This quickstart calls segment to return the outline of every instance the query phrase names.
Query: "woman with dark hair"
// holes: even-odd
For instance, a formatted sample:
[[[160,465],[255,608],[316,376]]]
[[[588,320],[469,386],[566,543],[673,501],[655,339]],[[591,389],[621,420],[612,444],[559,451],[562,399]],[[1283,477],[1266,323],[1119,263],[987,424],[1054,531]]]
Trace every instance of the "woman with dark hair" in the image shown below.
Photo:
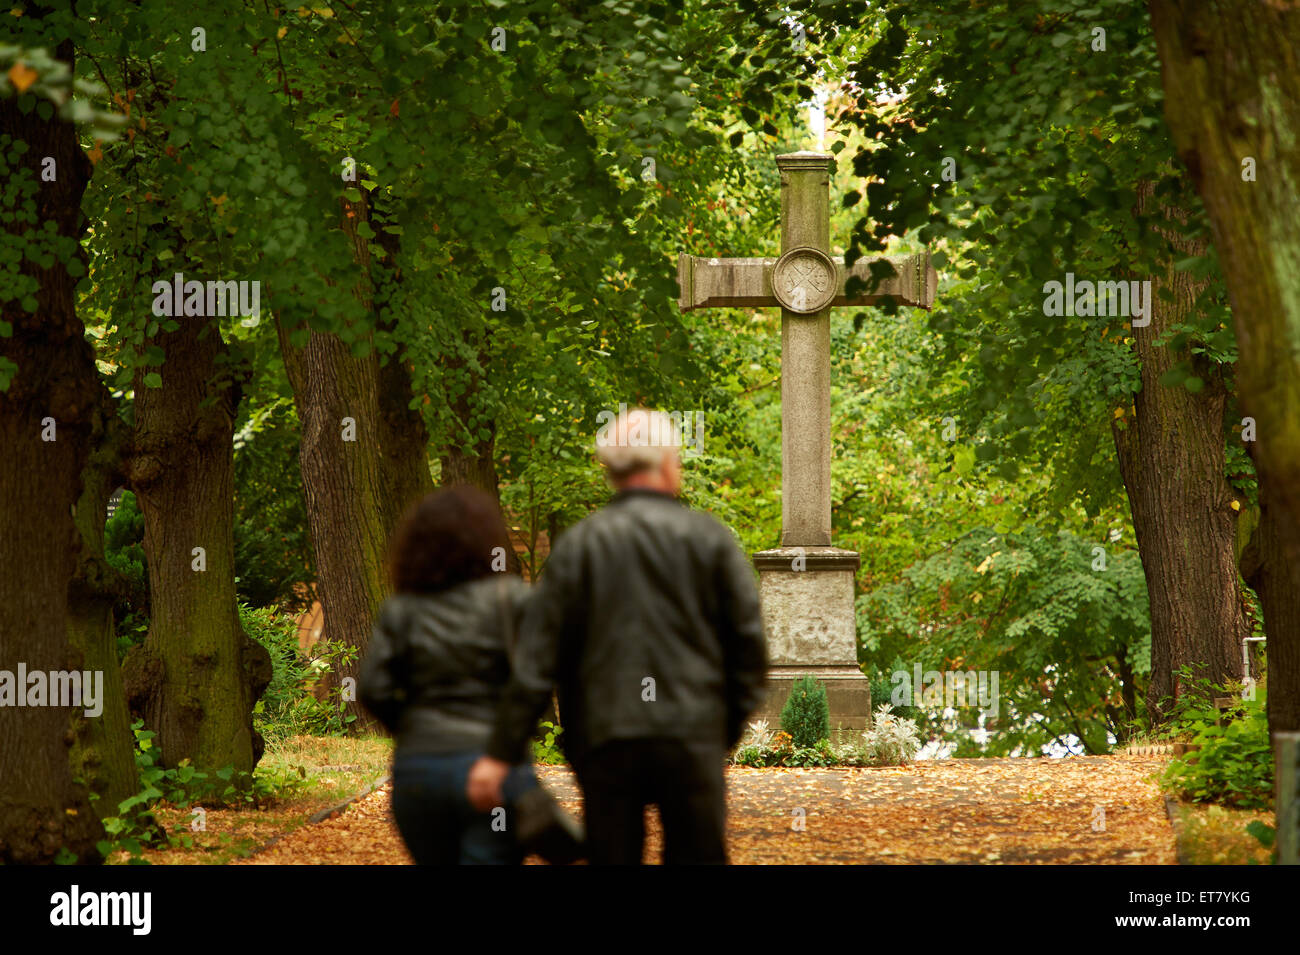
[[[491,495],[470,486],[455,486],[428,495],[410,508],[394,534],[389,561],[395,593],[381,608],[359,678],[360,699],[395,736],[393,807],[397,825],[417,864],[517,864],[523,860],[511,811],[514,801],[538,783],[530,765],[518,766],[503,789],[505,805],[480,814],[466,798],[467,773],[486,746],[499,697],[510,675],[509,650],[528,590],[520,578],[503,570],[509,541],[499,508]]]

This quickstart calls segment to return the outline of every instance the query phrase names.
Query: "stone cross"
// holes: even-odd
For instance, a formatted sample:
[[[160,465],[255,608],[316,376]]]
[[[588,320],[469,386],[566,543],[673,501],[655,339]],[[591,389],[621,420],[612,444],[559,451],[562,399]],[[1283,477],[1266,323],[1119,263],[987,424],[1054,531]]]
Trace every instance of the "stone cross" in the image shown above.
[[[860,258],[851,268],[830,255],[829,183],[833,157],[808,151],[777,156],[781,179],[781,256],[777,258],[709,258],[681,254],[677,263],[681,311],[714,307],[782,307],[782,547],[755,554],[773,669],[769,702],[762,716],[778,715],[790,680],[810,672],[827,682],[833,725],[863,726],[870,700],[856,662],[856,629],[853,613],[854,579],[859,560],[857,553],[831,546],[830,314],[833,307],[873,305],[888,300],[929,309],[933,303],[938,279],[927,253],[888,259],[897,275],[880,282],[872,293],[847,296],[848,281],[855,276],[871,287],[870,259]]]

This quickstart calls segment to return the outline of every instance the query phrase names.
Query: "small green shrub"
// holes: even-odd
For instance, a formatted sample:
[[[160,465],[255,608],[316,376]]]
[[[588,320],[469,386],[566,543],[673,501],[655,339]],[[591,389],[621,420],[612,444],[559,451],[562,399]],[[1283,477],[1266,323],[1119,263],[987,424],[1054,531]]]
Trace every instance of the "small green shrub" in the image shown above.
[[[828,738],[820,740],[812,747],[797,748],[782,760],[782,765],[793,767],[826,767],[838,765],[841,761],[839,757],[834,751]]]
[[[255,728],[269,741],[292,735],[293,726],[289,725],[288,715],[297,700],[304,695],[304,686],[313,676],[309,662],[298,648],[296,626],[292,617],[281,615],[269,608],[253,608],[241,603],[239,610],[240,622],[246,633],[268,651],[272,665],[272,679],[254,709]]]
[[[532,741],[533,763],[543,765],[564,765],[567,761],[558,743],[558,739],[564,728],[549,721],[542,721],[539,725],[537,738]]]
[[[333,641],[320,641],[315,647],[316,656],[309,659],[298,648],[296,627],[293,618],[269,608],[256,608],[240,605],[240,619],[246,633],[268,650],[272,664],[272,680],[254,708],[255,727],[269,743],[296,735],[342,735],[356,718],[354,714],[349,714],[340,687],[331,688],[325,700],[316,698],[317,687],[330,673],[347,667],[357,657],[358,649]]]
[[[1271,805],[1273,785],[1273,758],[1268,729],[1264,690],[1260,686],[1253,700],[1241,700],[1237,715],[1229,719],[1226,726],[1218,725],[1223,716],[1213,705],[1183,707],[1176,720],[1181,735],[1190,735],[1190,745],[1198,747],[1169,762],[1163,777],[1163,784],[1191,801],[1215,803],[1246,809],[1266,809]]]
[[[319,641],[315,647],[317,655],[307,663],[308,674],[298,694],[292,699],[279,728],[287,735],[315,735],[344,736],[350,725],[358,717],[348,712],[348,703],[343,698],[343,688],[337,685],[329,689],[324,700],[316,697],[317,687],[330,673],[345,670],[355,661],[358,655],[357,648],[335,641]]]
[[[829,739],[829,711],[825,687],[812,676],[802,676],[795,681],[781,713],[781,723],[783,731],[789,734],[796,749],[813,749],[820,741]]]
[[[115,511],[105,524],[104,548],[106,561],[125,578],[132,590],[147,589],[146,555],[143,548],[144,528],[144,519],[133,493],[125,490]]]
[[[894,680],[893,675],[899,672],[911,673],[912,670],[897,653],[886,669],[875,669],[869,677],[871,700],[876,704],[893,703],[894,694],[900,685]],[[899,717],[913,720],[920,724],[927,714],[921,707],[910,705],[893,705],[893,712]],[[916,699],[919,703],[920,693],[918,687]]]

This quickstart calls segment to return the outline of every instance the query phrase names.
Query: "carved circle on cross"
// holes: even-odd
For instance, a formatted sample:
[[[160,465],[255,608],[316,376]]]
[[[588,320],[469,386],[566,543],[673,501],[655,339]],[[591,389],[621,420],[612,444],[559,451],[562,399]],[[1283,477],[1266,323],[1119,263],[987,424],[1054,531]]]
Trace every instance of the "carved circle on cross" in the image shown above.
[[[819,250],[807,246],[786,251],[777,261],[772,272],[772,289],[777,300],[785,309],[798,314],[812,314],[820,311],[830,305],[836,293],[836,266],[829,256]]]

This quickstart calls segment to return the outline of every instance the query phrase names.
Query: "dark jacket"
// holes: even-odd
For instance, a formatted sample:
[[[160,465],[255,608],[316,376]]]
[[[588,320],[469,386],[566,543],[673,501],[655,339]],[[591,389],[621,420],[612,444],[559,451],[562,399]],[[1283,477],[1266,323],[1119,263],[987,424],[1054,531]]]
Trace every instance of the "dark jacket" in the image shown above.
[[[586,751],[612,739],[675,738],[735,745],[747,719],[758,706],[766,674],[766,651],[757,591],[749,562],[728,529],[709,515],[691,510],[666,494],[639,490],[620,492],[607,507],[583,520],[560,537],[525,612],[511,677],[487,751],[489,755],[513,763],[523,761],[536,721],[556,686],[565,751],[575,763]]]
[[[432,595],[399,594],[388,599],[381,607],[359,675],[359,699],[396,737],[395,755],[482,751],[487,741],[500,697],[509,677],[507,631],[517,627],[529,589],[514,575],[501,574],[469,582]]]

